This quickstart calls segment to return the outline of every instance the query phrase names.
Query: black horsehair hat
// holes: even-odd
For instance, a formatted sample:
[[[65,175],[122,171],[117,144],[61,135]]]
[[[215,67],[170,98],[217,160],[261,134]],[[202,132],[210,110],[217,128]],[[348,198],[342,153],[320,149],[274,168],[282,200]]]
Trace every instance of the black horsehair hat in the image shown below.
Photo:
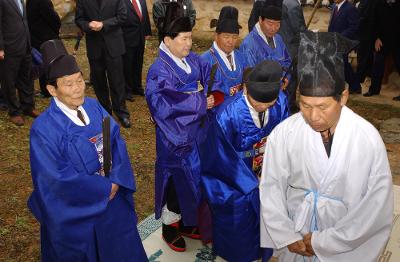
[[[225,6],[221,9],[218,20],[213,18],[210,22],[210,28],[216,27],[216,32],[219,33],[226,33],[239,34],[239,29],[243,28],[239,25],[238,20],[238,15],[239,13],[237,8],[230,6]]]
[[[181,32],[191,32],[192,30],[190,19],[189,17],[184,16],[184,9],[181,2],[169,2],[171,3],[166,3],[166,10],[165,17],[161,20],[161,24],[160,27],[162,30],[162,34],[165,36],[172,34],[177,34]]]
[[[280,21],[282,17],[282,0],[266,0],[262,6],[258,6],[262,8],[261,9],[259,12],[261,17],[264,18],[273,20]]]
[[[310,31],[300,34],[300,46],[298,52],[298,68],[299,90],[301,95],[313,97],[327,97],[340,95],[344,90],[345,86],[344,67],[344,63],[343,56],[348,54],[348,52],[356,46],[358,42],[350,40],[338,33],[322,32],[315,33]]]
[[[69,55],[64,45],[60,39],[56,39],[54,40],[49,40],[43,43],[40,48],[43,58],[43,62],[45,69],[47,73],[47,80],[53,81],[61,77],[71,75],[81,71],[75,59],[72,55]]]
[[[278,62],[269,60],[265,60],[255,66],[248,76],[246,82],[247,93],[254,99],[259,102],[266,103],[271,102],[277,98],[279,94],[281,86],[282,68]]]

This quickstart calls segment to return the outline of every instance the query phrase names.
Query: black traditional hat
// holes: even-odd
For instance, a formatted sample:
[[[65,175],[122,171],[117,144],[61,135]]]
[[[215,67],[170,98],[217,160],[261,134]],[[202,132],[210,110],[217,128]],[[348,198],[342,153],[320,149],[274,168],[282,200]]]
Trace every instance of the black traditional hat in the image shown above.
[[[263,18],[279,21],[281,20],[282,16],[282,0],[266,0],[263,6],[260,11],[260,16]]]
[[[160,27],[162,31],[163,36],[180,33],[181,32],[191,32],[192,30],[190,19],[189,17],[184,16],[184,9],[181,2],[169,2],[171,3],[166,3],[166,10],[165,17],[161,20],[161,24]]]
[[[309,31],[300,34],[300,46],[298,52],[298,68],[299,90],[301,95],[315,97],[326,97],[340,95],[343,91],[345,87],[344,66],[344,56],[352,49],[356,46],[358,42],[348,39],[337,33],[323,32],[316,33]]]
[[[239,13],[237,8],[230,6],[225,6],[221,9],[218,20],[216,19],[212,19],[210,23],[210,28],[216,27],[216,32],[219,33],[226,33],[239,34],[239,29],[243,28],[239,25],[238,20],[238,13]]]
[[[64,76],[71,75],[80,71],[75,59],[72,55],[69,55],[66,49],[61,40],[58,39],[54,40],[50,40],[43,43],[40,48],[43,58],[43,62],[45,69],[47,73],[47,79],[50,80],[56,80],[56,79]]]
[[[259,102],[266,103],[272,102],[274,100],[278,97],[281,86],[280,80],[282,76],[282,68],[278,62],[269,60],[266,60],[258,64],[257,64],[249,74],[246,83],[247,93],[254,99]]]

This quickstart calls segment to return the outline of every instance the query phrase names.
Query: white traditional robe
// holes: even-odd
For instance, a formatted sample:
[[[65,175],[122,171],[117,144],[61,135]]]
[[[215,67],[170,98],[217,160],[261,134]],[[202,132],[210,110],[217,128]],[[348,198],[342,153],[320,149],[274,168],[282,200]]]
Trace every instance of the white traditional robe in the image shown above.
[[[275,248],[280,261],[309,261],[301,256],[288,251],[287,245],[303,238],[302,236],[313,231],[312,245],[317,257],[310,261],[341,262],[376,261],[390,236],[393,208],[392,178],[385,146],[377,130],[369,123],[348,108],[343,106],[340,118],[334,134],[330,157],[328,158],[319,132],[315,132],[305,121],[300,112],[294,115],[276,127],[268,138],[260,187],[261,211],[261,247]]]

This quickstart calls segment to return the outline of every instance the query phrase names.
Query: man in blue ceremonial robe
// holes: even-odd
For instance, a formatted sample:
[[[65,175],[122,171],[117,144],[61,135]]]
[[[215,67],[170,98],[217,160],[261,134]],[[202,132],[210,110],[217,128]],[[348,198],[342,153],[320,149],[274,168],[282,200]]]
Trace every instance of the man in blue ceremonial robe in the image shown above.
[[[247,65],[253,67],[257,64],[265,60],[270,60],[277,61],[281,66],[283,70],[283,77],[285,75],[284,84],[281,88],[285,90],[290,80],[290,74],[286,73],[290,68],[292,60],[281,36],[277,33],[280,28],[280,23],[282,16],[282,2],[274,3],[274,0],[269,0],[261,7],[259,20],[252,30],[245,38],[240,46],[240,50],[247,59]]]
[[[41,49],[47,69],[48,91],[53,96],[49,108],[34,121],[30,134],[30,159],[33,184],[34,189],[28,201],[28,206],[40,224],[41,238],[41,262],[97,262],[148,261],[136,227],[137,219],[134,207],[133,193],[135,189],[134,177],[125,143],[120,135],[120,128],[111,117],[109,143],[103,144],[102,125],[104,118],[110,116],[98,101],[84,96],[85,83],[74,57],[68,54],[60,40],[51,40],[44,43]],[[112,159],[110,168],[105,168],[103,151],[108,148]]]
[[[186,245],[182,235],[188,236],[192,238],[199,239],[198,221],[199,205],[202,199],[199,188],[200,176],[200,162],[198,146],[201,141],[207,126],[207,108],[212,108],[214,100],[212,95],[207,98],[203,88],[207,89],[207,83],[210,73],[210,68],[201,64],[199,56],[190,51],[192,44],[192,30],[189,17],[183,17],[183,10],[180,2],[173,2],[167,5],[166,16],[163,22],[163,40],[160,45],[159,56],[151,66],[147,76],[147,85],[145,93],[147,102],[156,130],[156,145],[157,155],[155,167],[155,215],[157,219],[162,218],[162,236],[171,249],[180,252],[185,251]],[[198,81],[204,86],[200,88]]]
[[[219,20],[213,19],[210,24],[212,26],[216,26],[216,30],[212,47],[207,51],[201,55],[202,63],[208,63],[210,67],[216,63],[218,67],[214,78],[222,82],[219,87],[222,92],[214,92],[215,105],[219,105],[227,98],[234,95],[241,90],[242,79],[246,64],[245,58],[235,47],[238,41],[239,35],[239,30],[241,27],[238,23],[238,11],[235,7],[229,6],[225,6],[220,10]]]
[[[211,209],[213,228],[213,248],[215,253],[230,262],[242,262],[253,261],[261,258],[266,262],[272,255],[272,249],[260,249],[259,181],[265,144],[267,137],[274,127],[288,117],[287,98],[281,89],[281,80],[282,70],[280,65],[274,61],[264,61],[256,66],[250,73],[245,84],[245,89],[237,94],[233,101],[220,107],[216,115],[216,120],[210,125],[207,138],[203,144],[201,152],[202,182],[208,203]]]

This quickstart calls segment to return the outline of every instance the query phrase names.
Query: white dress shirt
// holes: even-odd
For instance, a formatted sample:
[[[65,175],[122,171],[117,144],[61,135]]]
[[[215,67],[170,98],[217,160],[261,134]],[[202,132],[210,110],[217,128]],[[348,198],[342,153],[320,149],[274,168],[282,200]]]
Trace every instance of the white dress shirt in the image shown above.
[[[56,104],[67,117],[77,125],[80,126],[85,126],[85,124],[78,118],[77,114],[77,110],[73,110],[68,107],[63,103],[56,97],[54,97],[54,100]],[[90,120],[85,110],[82,106],[79,106],[77,109],[81,111],[84,119],[86,123],[86,125],[89,125],[90,124]]]
[[[178,66],[188,74],[192,73],[191,72],[191,68],[189,64],[186,60],[186,58],[180,59],[174,55],[173,55],[169,49],[164,43],[165,42],[161,42],[159,48],[167,54]]]
[[[214,48],[222,59],[228,69],[231,71],[235,71],[236,70],[236,66],[235,61],[234,51],[233,51],[229,54],[227,54],[219,48],[216,42],[214,40],[213,45]],[[230,62],[229,61],[227,57],[227,55],[231,55],[232,60],[233,70],[231,68]]]

